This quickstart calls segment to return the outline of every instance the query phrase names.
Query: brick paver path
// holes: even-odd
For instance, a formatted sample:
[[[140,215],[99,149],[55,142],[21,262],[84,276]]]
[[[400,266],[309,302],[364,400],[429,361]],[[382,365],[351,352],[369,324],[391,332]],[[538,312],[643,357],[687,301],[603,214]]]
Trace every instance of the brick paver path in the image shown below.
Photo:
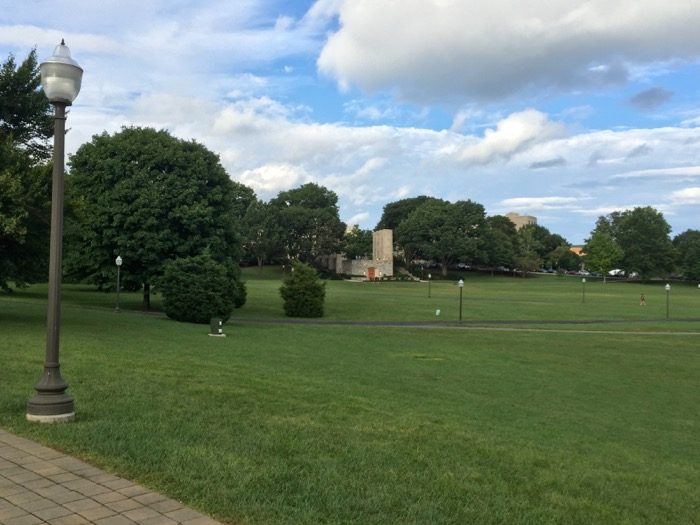
[[[175,501],[122,478],[104,472],[81,461],[0,429],[0,525],[33,525],[37,524],[70,525],[96,524],[101,525],[127,525],[131,524],[154,525],[221,525],[220,523]]]

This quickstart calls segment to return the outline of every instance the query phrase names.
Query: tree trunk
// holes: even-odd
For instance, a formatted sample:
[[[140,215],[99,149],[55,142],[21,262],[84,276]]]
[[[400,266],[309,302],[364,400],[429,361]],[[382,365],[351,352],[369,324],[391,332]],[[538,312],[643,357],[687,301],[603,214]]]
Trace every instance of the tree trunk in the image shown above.
[[[446,277],[448,272],[448,265],[444,263],[442,263],[441,266],[441,275],[444,277]]]
[[[142,306],[144,310],[149,311],[150,311],[151,307],[150,298],[150,283],[144,283],[143,294],[143,301]]]
[[[263,267],[264,259],[261,257],[257,257],[257,265],[259,270],[262,271]]]

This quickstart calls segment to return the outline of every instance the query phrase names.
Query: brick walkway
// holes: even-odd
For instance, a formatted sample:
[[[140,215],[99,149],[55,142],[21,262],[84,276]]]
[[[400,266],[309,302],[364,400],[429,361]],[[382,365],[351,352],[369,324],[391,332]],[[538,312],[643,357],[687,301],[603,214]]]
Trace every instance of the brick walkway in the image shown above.
[[[154,525],[221,525],[220,523],[184,506],[178,502],[124,479],[107,473],[76,459],[12,434],[0,429],[0,525],[32,525],[36,524],[69,525],[97,524],[102,525],[127,525],[131,524]]]

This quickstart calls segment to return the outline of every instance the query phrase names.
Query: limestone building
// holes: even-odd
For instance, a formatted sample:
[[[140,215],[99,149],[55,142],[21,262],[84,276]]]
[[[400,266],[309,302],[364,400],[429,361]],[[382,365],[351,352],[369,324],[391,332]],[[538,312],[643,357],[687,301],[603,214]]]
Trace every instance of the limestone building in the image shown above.
[[[529,224],[537,224],[537,220],[535,216],[523,215],[513,212],[508,212],[505,216],[513,222],[518,230],[525,226]]]

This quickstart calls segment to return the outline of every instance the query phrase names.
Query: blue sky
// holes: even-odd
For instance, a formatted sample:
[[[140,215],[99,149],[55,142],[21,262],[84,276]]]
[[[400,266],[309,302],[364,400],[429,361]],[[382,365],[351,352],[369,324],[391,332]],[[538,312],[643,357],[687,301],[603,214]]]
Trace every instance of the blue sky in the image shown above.
[[[70,153],[99,132],[115,132],[125,125],[152,126],[202,143],[218,154],[231,177],[252,187],[262,200],[311,181],[337,192],[343,221],[373,229],[386,202],[424,194],[452,200],[471,199],[483,204],[490,215],[513,211],[536,216],[542,225],[576,243],[584,242],[599,215],[640,206],[653,206],[663,212],[675,234],[700,227],[700,10],[694,0],[557,0],[320,0],[316,1],[66,0],[0,0],[0,59],[11,53],[21,60],[34,46],[44,59],[63,37],[84,70],[83,88],[69,115],[67,148]]]

